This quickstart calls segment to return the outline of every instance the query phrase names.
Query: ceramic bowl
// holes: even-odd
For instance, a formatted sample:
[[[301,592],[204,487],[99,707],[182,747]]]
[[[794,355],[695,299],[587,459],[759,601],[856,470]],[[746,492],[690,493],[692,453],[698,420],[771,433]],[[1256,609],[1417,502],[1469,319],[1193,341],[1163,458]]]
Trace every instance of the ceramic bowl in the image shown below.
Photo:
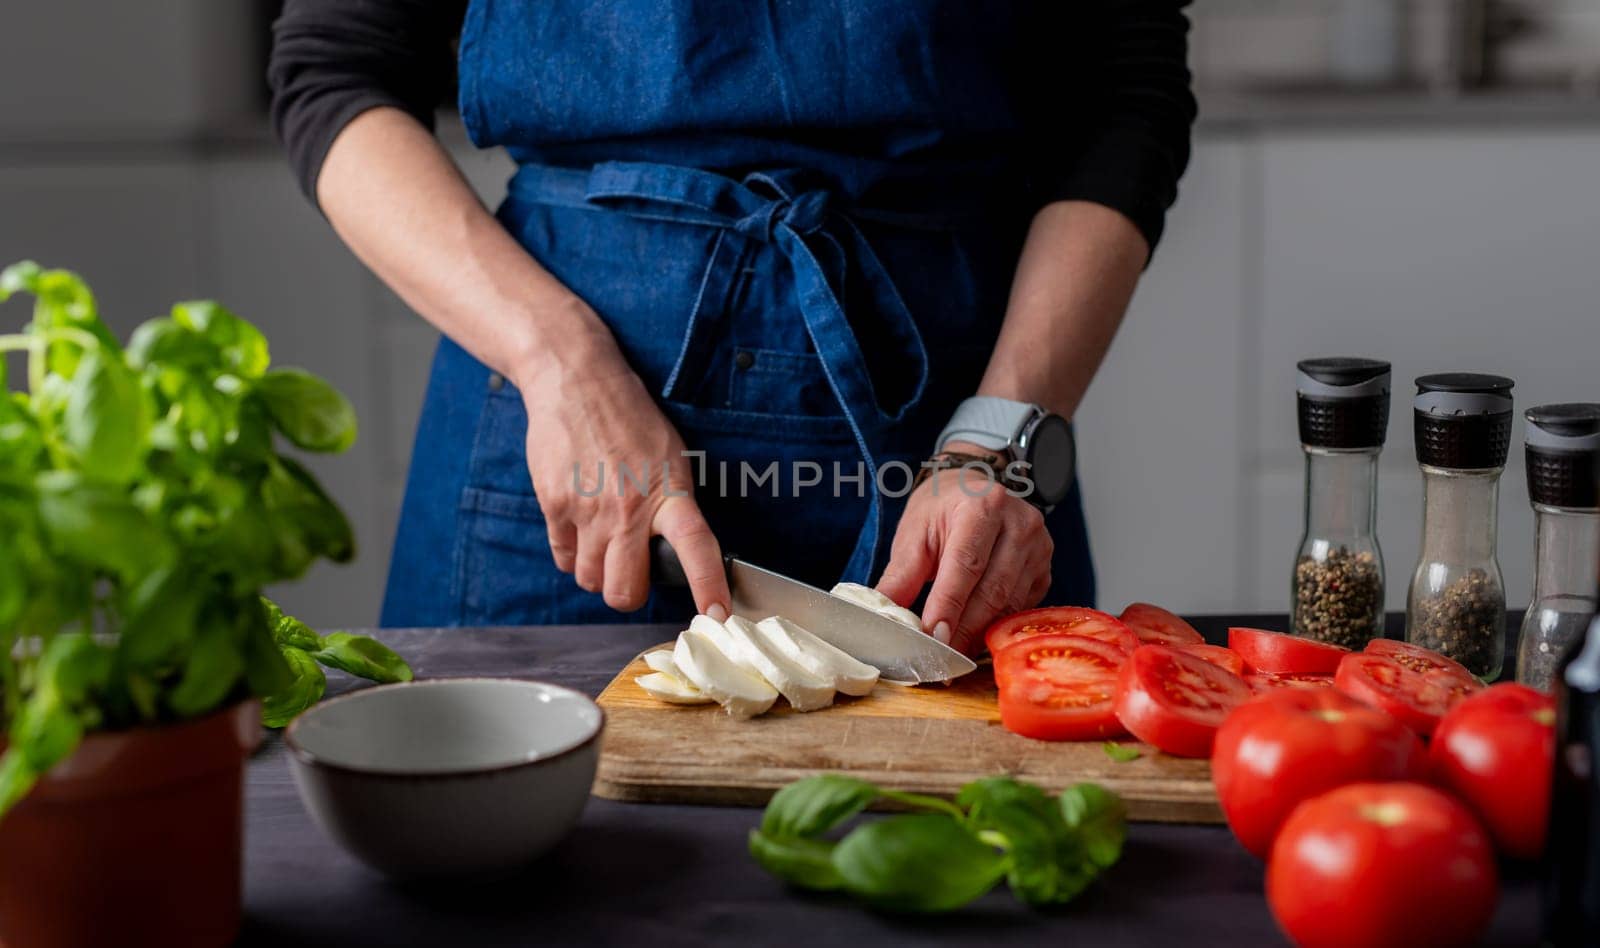
[[[325,701],[300,715],[285,732],[293,775],[304,806],[327,834],[363,862],[385,874],[401,878],[507,872],[530,861],[554,845],[575,823],[588,797],[596,771],[604,713],[586,696],[561,686],[512,679],[462,678],[425,680],[364,689]]]

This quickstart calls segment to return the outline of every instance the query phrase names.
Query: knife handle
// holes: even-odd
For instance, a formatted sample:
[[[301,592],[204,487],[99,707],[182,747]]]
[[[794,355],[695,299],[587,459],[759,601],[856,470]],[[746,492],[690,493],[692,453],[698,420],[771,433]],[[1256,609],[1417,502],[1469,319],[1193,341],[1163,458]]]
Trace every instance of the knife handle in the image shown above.
[[[688,588],[688,581],[681,562],[675,551],[665,538],[658,535],[650,538],[649,544],[652,584],[672,588]]]
[[[650,537],[649,544],[650,567],[651,584],[672,588],[689,589],[689,583],[681,561],[676,552],[664,537],[658,535]],[[723,559],[725,572],[734,558],[734,554],[724,554]]]

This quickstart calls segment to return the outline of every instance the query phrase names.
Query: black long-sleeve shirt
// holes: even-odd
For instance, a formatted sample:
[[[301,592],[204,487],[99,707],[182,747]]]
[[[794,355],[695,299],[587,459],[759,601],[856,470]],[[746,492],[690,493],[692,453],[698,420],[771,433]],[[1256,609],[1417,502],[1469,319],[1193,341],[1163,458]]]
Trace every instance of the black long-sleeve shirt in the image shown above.
[[[1188,23],[1180,10],[1189,0],[1047,0],[1051,27],[1021,42],[1036,63],[1025,108],[1030,114],[1032,165],[1047,169],[1033,190],[1039,203],[1076,198],[1106,205],[1130,217],[1154,248],[1190,157],[1190,129],[1196,112],[1186,60]],[[303,188],[314,200],[316,180],[329,147],[344,126],[362,112],[377,106],[395,106],[432,128],[433,111],[451,94],[455,63],[453,45],[464,16],[466,0],[288,0],[276,25],[268,77],[273,91],[272,118]]]

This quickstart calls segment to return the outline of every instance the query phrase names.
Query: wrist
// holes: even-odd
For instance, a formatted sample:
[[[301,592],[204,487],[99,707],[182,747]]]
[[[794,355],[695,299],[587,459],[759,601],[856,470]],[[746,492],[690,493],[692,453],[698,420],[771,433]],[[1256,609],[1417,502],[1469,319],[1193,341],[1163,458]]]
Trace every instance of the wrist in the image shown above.
[[[523,392],[551,384],[566,386],[582,380],[611,377],[629,370],[609,330],[589,306],[574,294],[566,293],[548,301],[529,303],[513,322],[517,328],[510,343],[505,376]]]

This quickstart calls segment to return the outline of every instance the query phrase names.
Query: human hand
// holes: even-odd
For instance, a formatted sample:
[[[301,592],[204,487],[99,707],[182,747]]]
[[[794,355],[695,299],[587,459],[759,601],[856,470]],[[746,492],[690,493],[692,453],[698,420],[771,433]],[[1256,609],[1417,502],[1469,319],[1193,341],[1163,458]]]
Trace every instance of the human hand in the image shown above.
[[[610,608],[630,612],[643,606],[650,590],[649,537],[661,534],[678,554],[698,611],[725,620],[730,596],[719,545],[692,495],[694,479],[680,436],[656,405],[642,383],[610,341],[582,358],[553,358],[518,382],[528,412],[527,457],[534,490],[546,520],[554,564],[589,592],[601,592]]]
[[[1039,508],[1007,492],[1002,484],[985,472],[959,467],[938,470],[911,493],[896,531],[890,560],[876,588],[901,605],[910,605],[931,578],[933,583],[922,615],[924,630],[968,655],[978,648],[984,629],[998,617],[1036,605],[1049,589],[1054,546]]]

